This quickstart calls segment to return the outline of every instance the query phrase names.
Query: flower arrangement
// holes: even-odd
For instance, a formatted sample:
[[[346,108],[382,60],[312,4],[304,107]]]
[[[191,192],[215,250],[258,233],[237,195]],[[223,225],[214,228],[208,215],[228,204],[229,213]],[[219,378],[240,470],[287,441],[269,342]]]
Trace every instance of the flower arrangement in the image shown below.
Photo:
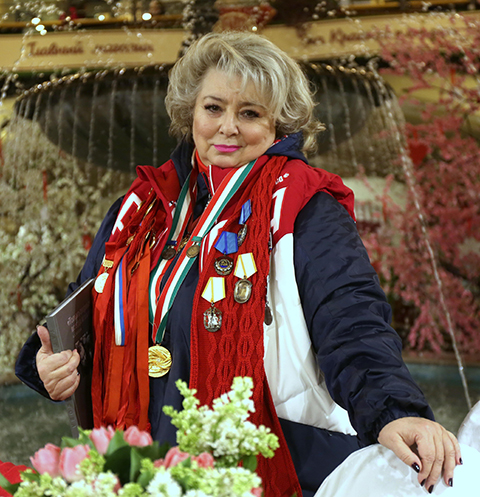
[[[14,485],[0,475],[0,486],[16,497],[108,497],[117,495],[127,497],[228,497],[260,497],[262,493],[260,477],[255,473],[257,454],[272,458],[279,439],[264,426],[257,427],[248,421],[249,413],[254,411],[252,396],[253,383],[251,378],[238,378],[233,379],[232,390],[214,401],[211,409],[207,406],[200,406],[194,390],[188,388],[185,382],[178,380],[177,386],[184,397],[183,410],[179,412],[168,406],[163,411],[172,417],[172,423],[178,428],[177,437],[178,446],[171,448],[153,441],[151,435],[133,426],[124,431],[115,430],[111,427],[88,430],[82,430],[78,439],[62,438],[62,448],[49,443],[30,459],[35,470],[27,469],[21,473],[22,481]]]

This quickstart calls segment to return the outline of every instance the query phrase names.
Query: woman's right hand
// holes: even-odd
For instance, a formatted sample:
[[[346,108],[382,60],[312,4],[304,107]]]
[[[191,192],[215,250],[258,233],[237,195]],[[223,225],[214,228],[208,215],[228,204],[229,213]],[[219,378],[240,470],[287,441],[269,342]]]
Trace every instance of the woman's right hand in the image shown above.
[[[77,369],[80,361],[80,357],[77,351],[65,350],[59,353],[53,353],[49,332],[44,326],[38,326],[37,332],[42,344],[36,356],[36,362],[37,368],[40,378],[43,382],[46,389],[52,400],[62,401],[70,397],[74,393],[78,386],[80,379]]]

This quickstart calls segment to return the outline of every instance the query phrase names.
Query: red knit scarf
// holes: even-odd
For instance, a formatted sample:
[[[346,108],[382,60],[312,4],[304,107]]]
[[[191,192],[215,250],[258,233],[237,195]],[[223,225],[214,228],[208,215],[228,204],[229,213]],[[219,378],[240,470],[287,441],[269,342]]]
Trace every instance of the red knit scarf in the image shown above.
[[[215,333],[207,332],[203,325],[203,314],[211,305],[200,296],[210,276],[216,276],[213,261],[219,254],[215,249],[210,252],[205,261],[205,268],[200,276],[193,305],[191,335],[191,366],[190,387],[197,389],[197,396],[202,404],[211,404],[214,399],[230,389],[234,376],[248,376],[253,378],[254,385],[253,398],[256,411],[251,416],[251,421],[257,425],[262,424],[268,427],[279,437],[280,446],[272,460],[259,457],[257,472],[262,479],[265,497],[284,497],[301,496],[301,490],[287,445],[273,403],[264,368],[264,334],[263,325],[265,313],[267,282],[270,266],[269,242],[272,196],[275,183],[287,159],[283,157],[272,157],[260,170],[256,178],[251,179],[223,230],[237,233],[240,227],[238,223],[242,205],[250,198],[253,212],[247,222],[248,232],[246,239],[236,254],[231,254],[236,258],[239,254],[252,252],[258,271],[249,279],[253,285],[251,297],[247,303],[239,304],[233,300],[234,286],[238,278],[232,274],[225,278],[226,298],[216,304],[223,314],[221,329]]]

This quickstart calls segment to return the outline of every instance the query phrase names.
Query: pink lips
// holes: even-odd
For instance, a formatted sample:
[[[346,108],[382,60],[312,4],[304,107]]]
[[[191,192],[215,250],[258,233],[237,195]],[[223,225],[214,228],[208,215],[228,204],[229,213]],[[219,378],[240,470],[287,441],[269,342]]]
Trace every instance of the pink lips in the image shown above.
[[[214,148],[221,153],[229,153],[234,152],[240,148],[240,146],[230,145],[214,145]]]

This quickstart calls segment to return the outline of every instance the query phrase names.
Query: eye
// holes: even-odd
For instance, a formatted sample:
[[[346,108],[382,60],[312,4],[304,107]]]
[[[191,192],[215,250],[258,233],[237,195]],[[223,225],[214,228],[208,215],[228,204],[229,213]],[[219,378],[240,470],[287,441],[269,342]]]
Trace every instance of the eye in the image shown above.
[[[252,109],[247,109],[242,111],[242,116],[248,119],[255,119],[260,117],[260,113]]]
[[[221,111],[221,109],[219,105],[215,104],[206,104],[204,107],[205,110],[210,113],[216,113]]]

